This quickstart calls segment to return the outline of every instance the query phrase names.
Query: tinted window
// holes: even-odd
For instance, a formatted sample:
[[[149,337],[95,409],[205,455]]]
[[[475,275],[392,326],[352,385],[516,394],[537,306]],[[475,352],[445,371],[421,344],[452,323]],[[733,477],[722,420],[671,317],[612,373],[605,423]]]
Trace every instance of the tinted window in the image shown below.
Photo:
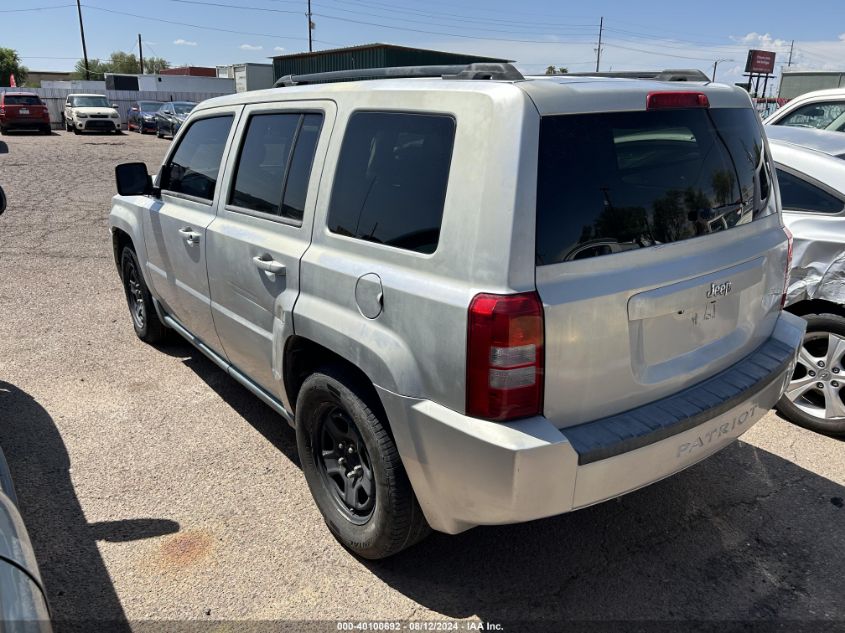
[[[829,127],[831,124],[845,113],[845,102],[834,102],[807,104],[798,108],[777,122],[778,125],[783,125],[824,129]]]
[[[781,194],[782,206],[785,210],[805,211],[825,213],[837,213],[845,209],[845,202],[807,181],[781,169],[777,169],[777,176]]]
[[[279,215],[280,211],[285,172],[301,116],[297,114],[268,114],[266,115],[254,115],[250,119],[240,155],[234,186],[230,199],[230,204],[266,213]]]
[[[605,255],[689,238],[726,229],[752,220],[766,209],[769,193],[768,167],[763,158],[763,141],[756,115],[751,109],[680,109],[581,115],[550,116],[542,118],[539,156],[536,241],[538,265]]]
[[[5,105],[21,105],[25,106],[30,105],[41,105],[41,101],[37,96],[17,95],[6,95],[4,101]]]
[[[192,123],[183,136],[175,153],[162,172],[161,189],[185,194],[211,201],[213,197],[222,157],[233,118],[229,115],[198,120]]]
[[[171,105],[171,110],[174,110],[176,114],[187,114],[191,112],[196,105],[197,104],[191,103],[175,103]]]
[[[282,216],[301,222],[303,217],[306,197],[311,170],[322,121],[322,114],[308,114],[303,117],[286,180]]]
[[[438,244],[455,131],[455,121],[449,116],[390,113],[357,113],[350,118],[342,145],[330,203],[328,222],[330,230],[337,233],[423,253],[433,253]]]
[[[143,101],[136,104],[142,112],[155,112],[160,108],[162,104],[158,102]]]

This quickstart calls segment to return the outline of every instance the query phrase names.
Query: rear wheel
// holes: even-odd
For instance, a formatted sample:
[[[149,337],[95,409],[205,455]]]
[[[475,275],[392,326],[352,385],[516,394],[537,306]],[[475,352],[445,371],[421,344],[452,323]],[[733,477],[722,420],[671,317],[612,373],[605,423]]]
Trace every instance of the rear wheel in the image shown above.
[[[0,126],[0,135],[7,135],[8,131],[8,130],[6,127]]]
[[[812,314],[803,316],[807,322],[807,330],[799,352],[796,368],[784,394],[776,406],[779,412],[792,422],[811,430],[836,436],[845,435],[845,318],[831,314]]]
[[[151,295],[143,279],[137,257],[132,247],[127,246],[122,250],[121,261],[121,270],[126,298],[136,335],[143,341],[152,344],[160,341],[166,336],[166,329],[159,319],[154,307]]]
[[[304,474],[319,510],[332,533],[343,545],[364,558],[379,559],[395,554],[424,538],[430,531],[409,482],[394,442],[378,413],[380,409],[354,375],[336,367],[328,367],[310,376],[302,386],[297,400],[296,419],[298,451]]]

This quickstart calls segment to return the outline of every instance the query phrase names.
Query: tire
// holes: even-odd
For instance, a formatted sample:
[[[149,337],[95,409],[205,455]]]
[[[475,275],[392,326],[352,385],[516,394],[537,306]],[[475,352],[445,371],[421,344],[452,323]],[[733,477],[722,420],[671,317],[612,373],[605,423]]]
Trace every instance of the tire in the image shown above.
[[[45,135],[51,135],[52,133],[52,129],[49,127],[44,127],[46,128],[42,128],[41,132]]]
[[[338,541],[354,553],[366,559],[381,559],[392,555],[420,541],[430,532],[401,461],[395,444],[386,426],[380,406],[367,396],[367,391],[352,373],[338,367],[326,367],[307,377],[298,394],[296,412],[296,429],[298,453],[309,489],[328,527]],[[352,494],[343,495],[350,485]],[[351,506],[343,500],[352,498]],[[357,476],[348,476],[352,472],[358,472]]]
[[[796,369],[785,393],[777,404],[777,410],[791,422],[811,430],[833,436],[845,436],[845,318],[832,314],[808,314],[803,317],[807,322],[807,331],[803,340]]]
[[[156,134],[157,138],[163,138],[164,136],[160,128],[160,127],[157,126],[156,130]]]
[[[8,129],[4,127],[0,126],[0,135],[4,136],[8,134]]]
[[[130,245],[123,248],[121,256],[121,276],[123,281],[126,299],[135,332],[139,339],[149,344],[153,344],[162,341],[166,335],[166,329],[159,319],[154,307],[152,298],[143,278],[136,254]]]
[[[72,130],[75,135],[79,135],[80,134],[80,130],[74,125],[72,128]]]

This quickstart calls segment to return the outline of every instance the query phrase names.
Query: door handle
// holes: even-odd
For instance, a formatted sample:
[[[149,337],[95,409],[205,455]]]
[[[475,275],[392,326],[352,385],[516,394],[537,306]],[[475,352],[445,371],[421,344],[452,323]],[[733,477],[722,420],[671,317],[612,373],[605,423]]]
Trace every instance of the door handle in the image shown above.
[[[276,275],[280,274],[283,275],[286,273],[286,268],[285,264],[272,259],[266,259],[260,256],[256,256],[252,258],[255,265],[260,269],[266,272]]]
[[[188,245],[195,245],[199,243],[201,235],[193,230],[189,227],[186,227],[179,230],[180,235],[181,235]]]

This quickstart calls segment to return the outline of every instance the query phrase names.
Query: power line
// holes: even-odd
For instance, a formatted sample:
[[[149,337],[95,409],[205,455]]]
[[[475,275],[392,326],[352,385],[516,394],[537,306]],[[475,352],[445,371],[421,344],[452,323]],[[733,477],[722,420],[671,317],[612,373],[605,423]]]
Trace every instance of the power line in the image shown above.
[[[711,62],[713,58],[706,58],[685,56],[655,51],[632,47],[628,47],[613,43],[607,42],[605,45],[614,48],[639,52],[647,54],[682,59]]]
[[[276,39],[280,39],[302,41],[308,38],[253,32],[247,32],[221,28],[162,19],[136,14],[85,4],[85,7],[93,10],[151,21],[198,29],[242,35],[246,35]],[[340,45],[333,42],[324,41],[315,39],[314,41],[331,45]]]
[[[0,10],[0,13],[9,13],[28,12],[32,12],[48,10],[64,8],[68,8],[75,7],[75,4],[66,4],[62,5],[56,5],[40,7],[34,7],[19,9],[6,9]]]

